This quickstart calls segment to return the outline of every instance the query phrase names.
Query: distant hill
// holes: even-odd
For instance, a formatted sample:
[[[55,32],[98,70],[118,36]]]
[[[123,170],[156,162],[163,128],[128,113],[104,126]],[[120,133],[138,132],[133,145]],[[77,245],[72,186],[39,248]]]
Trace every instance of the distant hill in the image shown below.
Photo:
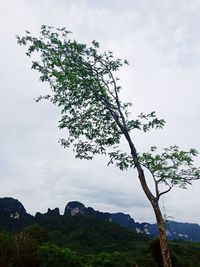
[[[137,222],[127,214],[121,213],[112,213],[97,211],[90,207],[85,207],[81,202],[73,201],[68,203],[65,208],[64,215],[60,215],[59,208],[49,209],[44,214],[37,212],[35,216],[33,216],[27,213],[23,205],[17,200],[10,197],[6,197],[4,198],[0,198],[0,230],[16,231],[33,224],[37,224],[48,228],[52,232],[54,232],[54,240],[63,234],[68,238],[62,242],[71,242],[72,248],[74,240],[83,239],[87,236],[87,242],[95,242],[95,236],[98,232],[99,236],[105,238],[109,249],[109,239],[111,244],[113,240],[113,236],[118,234],[120,242],[126,241],[130,238],[139,239],[143,240],[144,236],[152,237],[158,235],[157,224],[141,223]],[[167,224],[167,233],[170,240],[177,240],[200,241],[200,225],[196,224],[174,222],[170,220]],[[134,246],[131,242],[129,246]],[[74,239],[74,235],[76,235],[76,239]],[[99,248],[101,242],[99,240]],[[142,235],[136,235],[138,234],[144,234]]]
[[[75,201],[68,203],[65,209],[65,214],[69,214],[73,216],[77,214],[83,214],[97,218],[103,220],[107,220],[111,222],[116,223],[131,230],[150,236],[158,236],[158,229],[156,224],[144,223],[139,223],[134,220],[130,215],[119,212],[120,213],[111,213],[95,211],[92,207],[86,208],[82,203]],[[192,223],[183,223],[171,221],[168,221],[166,224],[168,238],[172,240],[181,240],[196,241],[200,241],[200,225]]]

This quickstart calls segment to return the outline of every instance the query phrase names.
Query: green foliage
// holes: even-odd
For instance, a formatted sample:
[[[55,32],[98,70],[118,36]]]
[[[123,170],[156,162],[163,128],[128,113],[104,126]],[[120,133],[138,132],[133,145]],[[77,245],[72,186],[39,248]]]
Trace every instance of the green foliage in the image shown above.
[[[114,164],[122,170],[141,164],[150,170],[156,183],[165,183],[170,189],[175,185],[183,187],[190,183],[193,178],[200,178],[200,169],[192,167],[192,157],[197,155],[197,151],[192,148],[189,152],[179,151],[177,146],[164,149],[164,153],[153,155],[155,147],[152,147],[150,153],[144,153],[139,156],[131,139],[130,134],[131,130],[141,130],[145,132],[153,128],[163,128],[165,121],[162,119],[158,119],[154,111],[147,114],[142,113],[134,118],[130,118],[129,107],[133,104],[129,103],[122,103],[119,97],[122,88],[119,83],[119,79],[115,73],[125,64],[129,62],[114,57],[112,52],[102,52],[98,42],[93,41],[90,46],[78,42],[69,38],[70,32],[64,28],[56,29],[43,25],[41,28],[41,33],[39,37],[34,37],[27,31],[24,37],[17,36],[18,43],[28,47],[27,54],[29,57],[33,57],[32,68],[36,70],[40,73],[40,80],[49,82],[51,90],[49,95],[41,96],[37,100],[46,99],[60,107],[61,113],[61,118],[59,122],[59,128],[68,130],[69,137],[66,139],[60,138],[61,144],[65,147],[72,145],[76,158],[92,159],[95,154],[104,154],[109,156],[109,164]],[[123,135],[126,139],[130,148],[130,154],[125,151],[121,151],[120,144]]]
[[[200,243],[195,242],[195,243],[192,242],[174,241],[172,242],[171,243],[171,248],[177,259],[181,267],[200,267]]]
[[[5,232],[0,234],[0,266],[3,267],[70,267],[103,267],[107,266],[112,267],[130,267],[138,265],[145,267],[152,267],[161,266],[161,258],[159,242],[158,240],[152,240],[149,244],[149,250],[151,254],[148,251],[148,241],[141,236],[138,236],[134,245],[126,247],[126,244],[121,243],[121,248],[116,246],[116,244],[122,237],[120,234],[109,241],[112,248],[108,253],[106,240],[102,239],[99,241],[103,242],[101,250],[94,248],[99,245],[92,240],[92,242],[87,244],[88,248],[84,251],[78,243],[74,244],[73,250],[69,249],[67,245],[59,246],[51,242],[45,243],[42,241],[38,243],[38,237],[34,235],[30,235],[26,233],[27,229],[19,233],[11,235]],[[172,256],[173,267],[200,267],[200,243],[195,243],[179,241],[172,241],[170,245]],[[71,239],[80,238],[79,242],[83,242],[83,239],[88,239],[88,232],[83,232],[82,235],[72,235]],[[111,227],[108,231],[112,231]],[[102,229],[102,233],[106,230]],[[99,238],[97,234],[95,238]],[[105,235],[109,233],[106,231]]]
[[[37,247],[37,242],[36,240],[32,238],[30,234],[25,232],[26,231],[23,231],[19,233],[15,235],[14,234],[13,242],[13,246],[12,263],[13,261],[15,267],[28,267],[26,266],[32,267],[36,267],[38,266]]]
[[[10,258],[12,254],[12,237],[8,234],[4,232],[0,232],[0,266],[3,267],[9,267],[9,263],[8,263]]]
[[[56,218],[47,224],[46,225],[46,221],[41,220],[40,224],[49,228],[49,232],[50,240],[55,243],[59,245],[66,246],[74,250],[78,250],[84,253],[98,253],[105,250],[108,252],[121,251],[125,252],[140,246],[144,246],[144,242],[147,238],[118,225],[110,222],[96,219],[92,218],[89,216],[79,215],[74,216],[64,216],[60,218],[60,221],[57,221]]]
[[[110,253],[103,252],[103,253],[98,254],[95,259],[93,263],[93,266],[100,267],[121,267],[121,266],[125,267],[129,267],[133,266],[133,261],[129,260],[131,259],[125,256],[127,255],[121,254],[123,253],[115,252],[110,254]]]
[[[177,267],[200,266],[200,260],[199,262],[200,257],[199,248],[199,244],[192,243],[186,242],[172,242],[170,248],[171,246],[171,255],[172,265],[173,267]],[[158,267],[163,267],[163,264],[161,252],[159,239],[152,239],[149,243],[149,250]],[[194,257],[194,259],[191,258]]]
[[[178,186],[182,188],[186,188],[186,186],[191,184],[192,181],[200,178],[200,169],[193,166],[194,157],[198,156],[198,151],[194,149],[187,151],[180,150],[178,146],[171,146],[168,148],[164,148],[162,153],[158,153],[157,146],[151,146],[150,152],[142,154],[138,156],[140,164],[149,170],[153,177],[154,181],[157,186],[157,195],[158,199],[163,193],[170,191],[173,186]],[[158,184],[163,184],[169,188],[163,192],[159,192]]]
[[[122,103],[119,98],[119,94],[122,88],[119,84],[119,80],[115,74],[122,66],[128,62],[114,57],[112,52],[101,52],[98,42],[93,41],[90,47],[74,40],[68,38],[70,32],[64,28],[55,30],[51,27],[41,26],[41,36],[37,38],[32,36],[30,32],[26,32],[26,36],[17,38],[20,45],[28,46],[27,55],[34,57],[34,53],[39,54],[40,59],[36,58],[32,63],[32,68],[36,70],[40,73],[40,80],[48,82],[51,88],[51,93],[46,96],[40,96],[37,100],[47,99],[61,108],[61,118],[59,122],[59,129],[68,129],[69,138],[60,140],[61,144],[65,147],[72,145],[77,158],[92,159],[95,154],[107,154],[110,158],[109,163],[116,163],[121,170],[133,165],[133,158],[129,158],[131,155],[120,151],[119,146],[121,137],[134,129],[147,131],[153,128],[162,128],[165,123],[163,119],[159,120],[153,111],[147,115],[141,114],[134,119],[129,118],[129,107],[132,103]]]
[[[67,248],[61,248],[53,244],[47,243],[39,247],[38,252],[38,253],[41,263],[40,262],[40,267],[81,267],[82,265],[80,262],[80,260],[76,254],[76,253]]]
[[[37,225],[31,225],[29,226],[24,229],[24,233],[29,236],[33,239],[39,244],[41,244],[45,242],[48,242],[49,238],[49,234],[47,228]]]

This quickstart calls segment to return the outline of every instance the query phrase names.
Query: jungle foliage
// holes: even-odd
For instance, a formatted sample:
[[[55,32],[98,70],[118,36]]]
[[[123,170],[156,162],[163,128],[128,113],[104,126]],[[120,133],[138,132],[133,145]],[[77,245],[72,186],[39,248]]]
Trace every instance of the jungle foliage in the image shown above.
[[[3,267],[90,267],[131,267],[135,266],[146,267],[162,267],[162,257],[161,257],[159,240],[155,239],[151,240],[120,227],[115,228],[115,224],[110,223],[99,222],[99,225],[92,222],[93,228],[90,228],[92,223],[84,224],[81,228],[81,216],[74,225],[74,230],[68,225],[69,230],[64,233],[62,229],[53,229],[51,223],[48,228],[37,225],[32,225],[23,229],[18,232],[0,232],[0,266]],[[170,244],[172,259],[172,263],[174,267],[200,267],[200,243],[195,243],[180,241],[172,241]]]

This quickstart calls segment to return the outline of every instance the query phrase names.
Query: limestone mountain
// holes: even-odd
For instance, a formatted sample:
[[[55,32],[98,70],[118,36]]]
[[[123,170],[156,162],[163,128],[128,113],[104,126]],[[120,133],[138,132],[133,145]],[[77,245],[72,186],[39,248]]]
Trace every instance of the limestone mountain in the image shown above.
[[[119,212],[117,213],[113,213],[103,212],[97,211],[90,207],[86,208],[82,203],[76,201],[72,201],[67,204],[65,208],[65,214],[69,215],[74,216],[78,214],[86,215],[95,218],[112,222],[120,225],[136,232],[150,236],[158,236],[158,232],[157,225],[144,222],[144,223],[135,222],[135,221],[130,215]],[[166,224],[168,238],[172,240],[181,240],[200,241],[200,225],[193,223],[184,223],[169,221]]]
[[[0,230],[12,230],[16,231],[30,225],[37,224],[46,227],[51,230],[55,230],[59,232],[62,227],[62,232],[69,233],[72,228],[74,232],[79,230],[72,225],[75,225],[78,220],[80,223],[79,227],[86,227],[84,228],[92,227],[92,223],[100,226],[102,222],[110,223],[114,225],[118,225],[139,234],[145,235],[149,237],[158,236],[157,224],[143,223],[136,222],[130,215],[121,212],[115,213],[103,212],[96,210],[91,207],[86,207],[81,203],[77,201],[72,201],[67,204],[63,215],[61,215],[58,208],[52,209],[48,209],[46,213],[37,212],[35,216],[33,216],[27,213],[22,203],[17,200],[10,197],[3,198],[0,198]],[[193,241],[200,241],[200,225],[196,224],[174,222],[170,220],[167,224],[167,233],[170,240],[179,239]]]
[[[20,219],[28,215],[22,203],[17,200],[10,197],[6,197],[4,198],[0,198],[0,217],[3,217],[13,219]]]

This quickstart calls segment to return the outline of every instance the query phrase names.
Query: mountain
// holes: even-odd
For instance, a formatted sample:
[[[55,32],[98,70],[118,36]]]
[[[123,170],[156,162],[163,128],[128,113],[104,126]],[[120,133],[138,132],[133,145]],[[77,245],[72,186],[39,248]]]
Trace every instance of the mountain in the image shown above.
[[[34,217],[27,213],[22,203],[17,200],[10,197],[6,197],[4,198],[0,198],[0,230],[7,230],[7,229],[11,230],[15,230],[23,228],[31,223]]]
[[[200,225],[193,223],[184,223],[172,221],[168,221],[166,224],[167,234],[169,239],[172,240],[179,240],[198,241],[199,243],[200,239]],[[158,234],[158,229],[156,224],[153,224],[149,225],[149,231],[153,236],[157,236]]]
[[[86,207],[81,203],[77,201],[72,201],[67,204],[65,208],[64,215],[60,215],[59,208],[52,209],[48,209],[46,213],[37,212],[34,217],[27,213],[22,203],[15,199],[6,197],[7,198],[0,198],[0,230],[7,229],[16,231],[30,225],[37,224],[46,227],[51,231],[58,232],[58,235],[71,233],[71,235],[78,234],[77,230],[82,224],[82,228],[85,228],[85,233],[90,229],[95,231],[94,226],[95,224],[97,228],[116,227],[120,226],[122,230],[127,229],[135,233],[142,234],[151,237],[158,236],[157,224],[141,223],[136,222],[130,215],[119,212],[117,213],[112,213],[97,211],[90,207]],[[177,240],[200,241],[200,225],[196,224],[168,221],[166,226],[168,238],[172,240]],[[77,228],[73,226],[77,224]],[[56,236],[54,232],[54,238]],[[93,237],[91,237],[92,241]]]
[[[17,200],[12,198],[6,197],[0,199],[0,217],[4,217],[14,219],[19,219],[26,216],[27,214],[27,213],[23,205]]]
[[[92,207],[86,208],[82,203],[75,201],[68,203],[65,209],[65,214],[73,216],[77,214],[82,214],[103,220],[106,220],[111,222],[116,223],[131,230],[133,230],[138,233],[145,234],[151,237],[158,236],[158,229],[156,224],[142,223],[135,222],[133,218],[130,217],[130,215],[122,213],[112,213],[95,211]],[[171,221],[168,221],[166,224],[168,238],[171,240],[181,240],[196,241],[200,241],[200,225],[192,223],[183,223]]]

